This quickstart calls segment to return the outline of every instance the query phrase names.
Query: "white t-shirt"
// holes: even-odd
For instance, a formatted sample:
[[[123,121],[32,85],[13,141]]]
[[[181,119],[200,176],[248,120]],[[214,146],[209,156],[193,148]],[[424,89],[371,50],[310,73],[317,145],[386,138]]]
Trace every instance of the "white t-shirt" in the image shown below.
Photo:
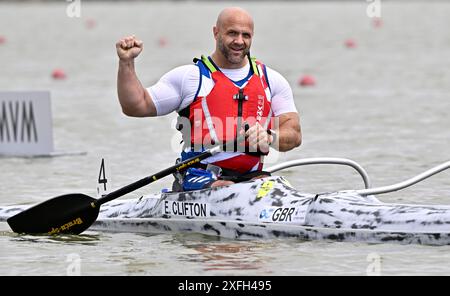
[[[199,87],[200,71],[198,66],[193,64],[178,67],[163,75],[157,83],[147,88],[149,93],[152,98],[156,108],[158,116],[165,115],[175,111],[180,111],[192,103]],[[275,117],[284,113],[293,112],[297,112],[294,102],[292,90],[285,78],[275,70],[266,67],[267,76],[271,91],[272,99],[272,109]],[[247,77],[250,70],[250,63],[242,68],[236,69],[220,69],[231,81],[239,81]]]

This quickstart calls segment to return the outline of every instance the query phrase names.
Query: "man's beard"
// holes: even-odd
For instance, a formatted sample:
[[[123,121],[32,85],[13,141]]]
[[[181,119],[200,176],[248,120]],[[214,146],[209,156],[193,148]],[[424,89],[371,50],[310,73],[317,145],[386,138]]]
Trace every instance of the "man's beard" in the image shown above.
[[[228,47],[226,47],[223,41],[219,38],[219,43],[218,41],[219,49],[223,55],[224,55],[228,62],[229,62],[232,64],[240,64],[249,52],[249,48],[248,47],[244,48],[241,55],[237,56],[233,55]]]

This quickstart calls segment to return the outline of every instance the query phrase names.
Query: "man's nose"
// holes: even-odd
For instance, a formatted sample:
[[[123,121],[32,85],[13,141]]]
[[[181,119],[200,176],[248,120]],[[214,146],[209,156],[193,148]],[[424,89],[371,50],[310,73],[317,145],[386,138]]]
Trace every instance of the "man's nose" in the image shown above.
[[[238,34],[234,40],[234,42],[238,44],[242,44],[244,43],[244,39],[242,35],[243,34]]]

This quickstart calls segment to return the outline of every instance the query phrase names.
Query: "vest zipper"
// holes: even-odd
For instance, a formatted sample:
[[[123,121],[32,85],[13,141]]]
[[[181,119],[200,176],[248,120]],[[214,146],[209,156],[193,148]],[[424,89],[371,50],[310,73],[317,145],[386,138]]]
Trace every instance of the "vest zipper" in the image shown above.
[[[244,91],[242,87],[241,89],[240,87],[239,92],[234,98],[238,100],[238,104],[237,125],[236,133],[234,143],[234,151],[237,152],[238,150],[238,138],[240,129],[242,125],[242,109],[244,100],[248,99],[246,98],[248,97],[244,95],[243,91]]]

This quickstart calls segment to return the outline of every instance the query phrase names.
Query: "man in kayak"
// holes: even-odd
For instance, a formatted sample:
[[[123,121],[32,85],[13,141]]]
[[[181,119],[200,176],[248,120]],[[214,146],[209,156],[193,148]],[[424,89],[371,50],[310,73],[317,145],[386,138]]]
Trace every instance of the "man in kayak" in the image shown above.
[[[240,180],[246,180],[267,174],[262,171],[263,157],[269,153],[269,146],[284,152],[301,145],[301,131],[298,113],[295,106],[291,88],[283,76],[250,56],[250,51],[254,30],[253,20],[249,13],[239,7],[225,8],[219,15],[213,32],[216,43],[216,48],[212,55],[194,59],[194,64],[178,67],[165,74],[155,85],[144,88],[137,77],[135,70],[134,59],[143,51],[143,42],[134,36],[125,37],[115,44],[119,58],[118,80],[117,84],[119,100],[124,114],[135,117],[160,116],[176,111],[179,115],[177,127],[183,134],[184,147],[181,154],[181,161],[190,158],[210,147],[220,144],[224,146],[224,151],[205,160],[197,168],[189,168],[185,174],[176,176],[173,190],[193,190],[211,187],[228,185]]]

